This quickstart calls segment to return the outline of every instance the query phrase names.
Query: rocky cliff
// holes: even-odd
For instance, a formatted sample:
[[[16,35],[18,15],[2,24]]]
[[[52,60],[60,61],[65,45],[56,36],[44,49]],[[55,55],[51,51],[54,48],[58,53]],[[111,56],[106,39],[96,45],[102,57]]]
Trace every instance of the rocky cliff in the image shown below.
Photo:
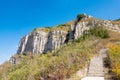
[[[56,26],[58,27],[42,28],[38,28],[33,31],[27,35],[25,36],[21,39],[17,53],[20,54],[25,54],[30,52],[31,53],[37,53],[35,54],[42,53],[46,53],[48,51],[52,51],[56,49],[61,47],[61,45],[66,43],[71,40],[73,41],[78,39],[83,33],[91,28],[96,27],[104,27],[110,30],[116,31],[119,32],[120,30],[118,25],[117,24],[113,24],[113,22],[111,21],[98,19],[91,17],[93,16],[86,15],[84,14],[85,17],[84,17],[80,20],[79,21],[77,20],[70,23],[68,23],[61,25]]]

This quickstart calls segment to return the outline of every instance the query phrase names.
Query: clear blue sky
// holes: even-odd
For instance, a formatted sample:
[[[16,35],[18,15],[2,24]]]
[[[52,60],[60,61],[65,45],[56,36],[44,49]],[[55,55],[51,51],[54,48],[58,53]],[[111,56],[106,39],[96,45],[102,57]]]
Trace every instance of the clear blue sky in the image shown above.
[[[0,63],[4,62],[2,61],[8,60],[10,56],[16,53],[17,48],[20,38],[24,35],[25,35],[31,31],[36,27],[47,26],[51,26],[66,22],[75,19],[77,14],[80,13],[86,13],[98,18],[109,19],[115,19],[120,18],[120,0],[0,0]]]

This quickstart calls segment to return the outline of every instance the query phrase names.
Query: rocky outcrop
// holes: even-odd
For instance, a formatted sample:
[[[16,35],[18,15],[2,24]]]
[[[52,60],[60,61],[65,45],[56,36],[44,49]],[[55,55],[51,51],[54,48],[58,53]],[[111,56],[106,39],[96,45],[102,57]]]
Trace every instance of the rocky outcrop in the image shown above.
[[[104,20],[103,25],[107,27],[106,28],[113,31],[120,32],[120,28],[117,26],[120,26],[116,24],[112,24],[112,21]]]
[[[55,30],[51,32],[49,32],[47,40],[47,42],[44,47],[45,47],[44,52],[47,52],[48,50],[51,51],[49,50],[54,50],[58,48],[60,48],[61,45],[65,43],[66,37],[66,35],[69,33],[64,31],[59,30]]]
[[[33,32],[28,35],[27,35],[21,39],[18,51],[16,52],[19,53],[24,53],[22,54],[30,52],[35,53],[42,53],[44,51],[44,47],[47,43],[48,35],[49,34],[41,31],[35,31]]]
[[[12,56],[9,61],[9,63],[13,64],[17,64],[18,62],[16,58]]]
[[[75,26],[75,30],[74,37],[75,40],[79,38],[85,31],[90,29],[90,26],[87,26],[88,23],[86,22],[81,22],[77,23],[77,25]]]
[[[97,19],[94,18],[90,16],[89,18],[89,15],[86,19],[85,17],[84,20],[80,22],[79,22],[75,25],[75,29],[74,38],[75,40],[79,38],[83,33],[91,28],[96,27],[103,27],[110,30],[118,32],[120,32],[120,27],[119,29],[118,25],[112,23],[112,21],[105,20]]]
[[[118,26],[119,25],[112,24],[112,21],[111,21],[96,19],[91,16],[85,15],[87,16],[82,19],[83,20],[77,21],[73,24],[70,24],[72,25],[67,28],[69,28],[68,32],[67,30],[63,30],[65,29],[63,25],[60,29],[53,28],[55,29],[51,30],[47,30],[47,31],[40,29],[42,30],[35,30],[29,34],[25,36],[21,39],[17,53],[20,54],[25,54],[30,52],[31,53],[37,53],[35,54],[42,53],[46,53],[48,51],[52,51],[56,49],[61,47],[62,44],[66,43],[71,40],[73,41],[78,39],[83,33],[91,28],[96,27],[101,27],[101,26],[106,28],[112,30],[119,32],[120,30]]]
[[[34,31],[28,35],[27,35],[21,39],[18,51],[17,52],[18,54],[23,53],[21,54],[32,52],[33,53],[37,53],[35,54],[40,53],[45,53],[49,50],[55,50],[56,48],[60,48],[61,45],[64,44],[64,43],[66,39],[67,32],[63,31],[55,30],[51,32],[36,31]]]

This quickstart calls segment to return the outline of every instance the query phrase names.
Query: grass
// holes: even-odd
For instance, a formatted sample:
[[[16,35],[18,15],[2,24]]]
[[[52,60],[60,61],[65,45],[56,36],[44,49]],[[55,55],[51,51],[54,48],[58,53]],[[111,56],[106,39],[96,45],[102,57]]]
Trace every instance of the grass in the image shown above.
[[[46,79],[49,80],[61,80],[69,78],[74,74],[80,69],[84,68],[88,63],[92,55],[95,54],[97,49],[96,48],[97,45],[99,40],[98,40],[99,38],[103,39],[104,37],[102,36],[107,34],[106,33],[103,29],[97,29],[99,30],[94,29],[89,31],[88,30],[88,34],[85,34],[78,39],[77,41],[62,45],[60,49],[56,49],[53,53],[51,52],[50,51],[45,54],[34,54],[30,53],[26,55],[20,55],[16,54],[14,57],[17,59],[18,63],[16,64],[11,64],[8,62],[7,62],[0,67],[4,69],[0,69],[0,79],[3,80],[31,80],[29,79],[36,80]],[[99,33],[99,31],[103,31],[102,33]],[[101,35],[98,35],[99,34]],[[105,38],[106,40],[106,37]]]
[[[62,48],[57,50],[53,53],[49,52],[46,54],[38,54],[30,55],[32,54],[24,55],[17,55],[13,56],[16,57],[19,63],[17,64],[11,64],[7,62],[0,67],[0,68],[2,67],[4,68],[0,70],[0,79],[3,80],[36,80],[41,80],[42,78],[50,80],[56,79],[58,80],[62,80],[66,78],[68,78],[78,70],[84,68],[84,66],[88,64],[90,57],[95,53],[95,49],[92,46],[97,44],[97,42],[94,42],[93,39],[89,38],[84,41],[77,43],[75,42],[71,44],[66,44],[61,47]]]
[[[80,69],[84,68],[88,63],[91,57],[95,54],[98,47],[102,47],[97,44],[99,43],[98,41],[108,48],[109,48],[109,56],[111,63],[111,71],[115,74],[117,79],[120,80],[120,58],[119,60],[120,54],[120,44],[117,43],[115,43],[120,41],[120,38],[118,37],[120,34],[115,32],[104,30],[106,29],[100,28],[93,28],[88,31],[89,34],[83,34],[79,39],[74,42],[70,42],[72,43],[62,45],[60,49],[56,49],[53,53],[51,52],[50,51],[45,54],[32,54],[30,53],[26,55],[19,55],[17,54],[13,56],[17,59],[18,64],[12,64],[8,62],[3,63],[5,64],[0,65],[0,80],[40,80],[44,79],[51,80],[61,80],[69,78],[74,74]],[[68,32],[71,24],[75,24],[73,20],[72,22],[64,24],[59,25],[54,27],[38,28],[37,28],[33,31],[39,31],[48,32],[56,30],[62,30]],[[85,16],[81,16],[81,14],[79,17],[80,19]],[[91,23],[92,22],[88,23],[91,24]],[[92,19],[91,17],[90,19]],[[58,34],[57,36],[59,36]]]
[[[64,24],[60,24],[60,25],[48,27],[40,28],[35,28],[34,31],[39,31],[48,32],[56,30],[61,30],[67,32],[70,30],[70,26],[75,23],[73,22],[75,21],[70,21],[72,22],[68,22]]]
[[[108,53],[110,61],[110,65],[112,73],[116,74],[115,75],[115,80],[120,80],[120,45],[112,43],[110,43],[106,46],[109,48]]]
[[[120,66],[119,68],[120,64],[120,42],[119,44],[120,40],[120,36],[119,38],[120,33],[112,31],[108,31],[109,33],[109,38],[103,39],[101,40],[101,44],[102,43],[104,47],[108,48],[108,56],[106,64],[108,65],[106,65],[109,69],[110,74],[109,72],[109,74],[113,76],[114,80],[120,80]]]
[[[112,21],[112,22],[114,25],[118,25],[119,29],[120,27],[120,20],[119,19],[117,20]]]
[[[103,39],[108,38],[109,38],[109,34],[108,30],[107,30],[103,28],[92,28],[85,33],[79,38],[75,41],[78,42],[78,43],[88,38],[89,37],[95,36],[95,37]]]

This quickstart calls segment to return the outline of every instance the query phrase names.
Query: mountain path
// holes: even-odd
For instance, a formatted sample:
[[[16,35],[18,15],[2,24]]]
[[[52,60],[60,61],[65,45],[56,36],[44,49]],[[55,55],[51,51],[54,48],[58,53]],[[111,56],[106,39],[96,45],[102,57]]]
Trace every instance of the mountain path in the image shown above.
[[[97,53],[99,54],[97,54],[92,58],[91,58],[88,69],[87,76],[80,80],[105,80],[105,79],[104,75],[105,77],[104,69],[103,58],[106,57],[107,57],[107,52],[106,54],[107,49],[102,49]]]

